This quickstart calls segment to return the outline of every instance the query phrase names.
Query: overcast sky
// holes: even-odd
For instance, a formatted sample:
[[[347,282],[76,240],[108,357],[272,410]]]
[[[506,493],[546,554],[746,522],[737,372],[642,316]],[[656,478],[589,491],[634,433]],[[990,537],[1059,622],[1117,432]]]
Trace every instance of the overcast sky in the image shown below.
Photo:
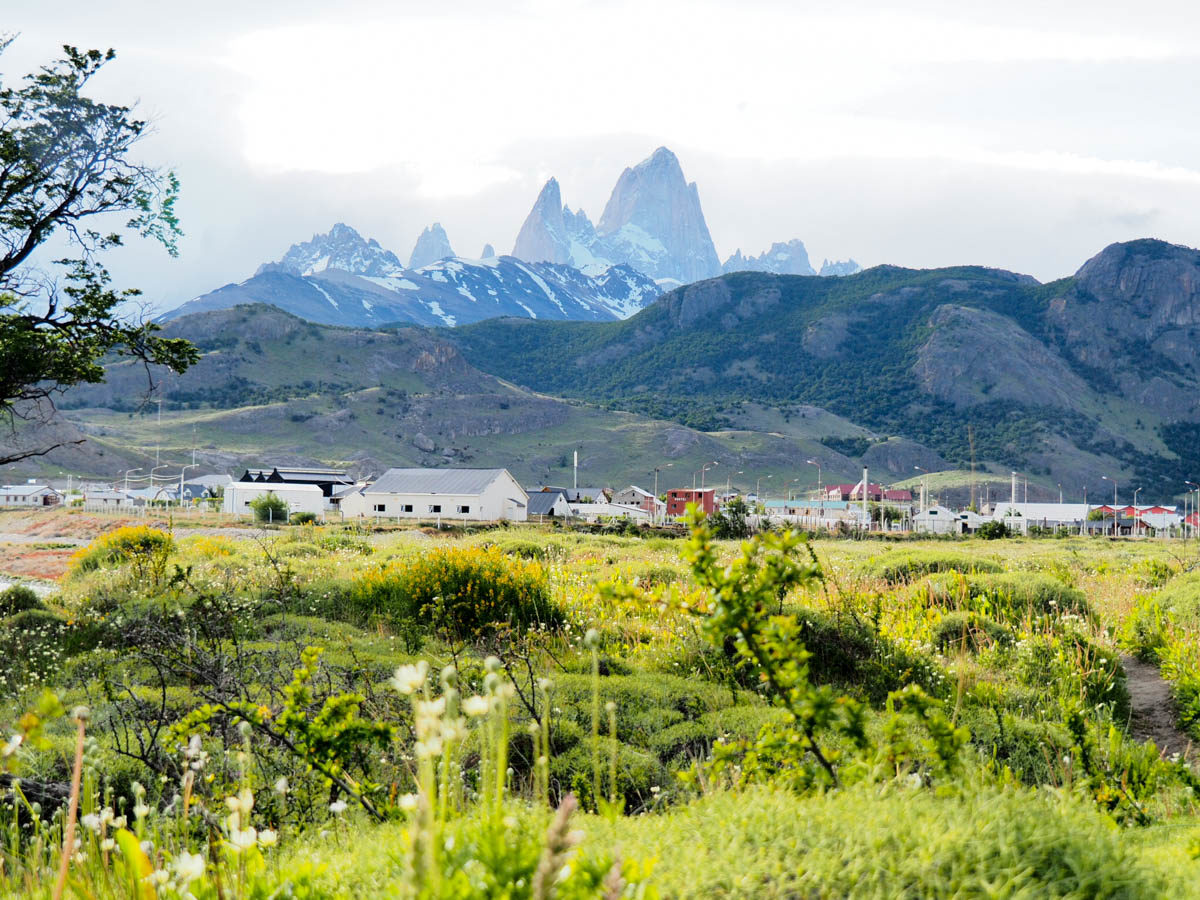
[[[240,281],[294,243],[343,220],[407,259],[420,229],[440,220],[459,255],[477,256],[486,241],[506,253],[545,178],[558,176],[566,203],[597,218],[619,173],[663,144],[677,152],[688,179],[697,181],[704,211],[720,257],[799,237],[818,266],[823,257],[920,267],[973,263],[1013,269],[1047,280],[1066,275],[1109,242],[1147,236],[1200,245],[1199,6],[1192,2],[940,2],[790,2],[783,0],[613,2],[577,0],[445,3],[212,0],[203,4],[61,1],[23,5],[2,23],[20,37],[0,59],[4,82],[53,57],[61,43],[117,49],[118,57],[94,83],[93,94],[111,102],[138,102],[157,130],[139,149],[144,160],[174,168],[182,180],[181,216],[186,234],[177,261],[144,247],[124,251],[111,267],[122,284],[137,284],[158,305],[171,306],[230,281]]]

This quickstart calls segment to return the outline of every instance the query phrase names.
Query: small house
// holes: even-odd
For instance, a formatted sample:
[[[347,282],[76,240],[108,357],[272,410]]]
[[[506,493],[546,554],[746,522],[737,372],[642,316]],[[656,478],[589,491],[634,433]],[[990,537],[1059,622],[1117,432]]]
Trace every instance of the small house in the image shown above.
[[[387,470],[379,479],[342,499],[340,505],[343,515],[373,518],[490,521],[526,521],[529,496],[507,469],[423,468],[393,468]]]
[[[58,505],[63,500],[63,495],[53,488],[46,485],[27,483],[15,485],[0,485],[0,507],[48,507]]]

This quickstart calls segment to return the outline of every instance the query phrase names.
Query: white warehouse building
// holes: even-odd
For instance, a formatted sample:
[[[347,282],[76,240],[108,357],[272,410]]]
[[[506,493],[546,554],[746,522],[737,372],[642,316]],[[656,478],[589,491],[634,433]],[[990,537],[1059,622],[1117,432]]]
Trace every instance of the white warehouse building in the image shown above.
[[[237,515],[254,515],[249,503],[258,497],[271,493],[283,500],[287,505],[290,513],[297,512],[310,512],[320,517],[324,515],[325,501],[323,491],[318,485],[253,482],[232,482],[225,486],[223,498],[223,511]]]
[[[527,521],[528,495],[507,469],[460,469],[393,468],[387,470],[379,479],[341,499],[340,508],[345,517],[437,520],[510,521]]]

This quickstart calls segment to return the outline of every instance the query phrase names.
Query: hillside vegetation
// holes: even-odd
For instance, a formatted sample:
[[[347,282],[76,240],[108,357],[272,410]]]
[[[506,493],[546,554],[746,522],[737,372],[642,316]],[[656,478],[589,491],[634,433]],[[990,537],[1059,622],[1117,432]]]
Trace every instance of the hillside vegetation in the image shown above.
[[[1126,897],[1197,896],[1198,782],[1189,761],[1163,756],[1141,731],[1121,653],[1161,660],[1179,700],[1180,728],[1200,737],[1191,693],[1200,680],[1191,549],[1161,542],[1098,542],[1080,538],[888,542],[819,540],[807,546],[799,534],[766,534],[748,543],[716,542],[699,522],[689,539],[525,527],[441,532],[304,525],[225,534],[159,521],[106,532],[77,552],[57,594],[46,598],[19,589],[0,595],[3,719],[22,740],[9,742],[0,764],[22,776],[13,839],[0,848],[0,895],[52,897],[68,827],[81,843],[67,865],[67,896],[164,897],[450,897],[977,896]]]
[[[809,404],[848,419],[874,434],[912,439],[962,467],[972,462],[967,425],[974,425],[975,457],[1060,481],[1100,488],[1102,473],[1133,472],[1146,490],[1171,495],[1196,464],[1197,376],[1193,291],[1200,253],[1154,241],[1109,247],[1071,278],[1045,285],[1011,273],[972,266],[920,271],[883,266],[840,279],[739,273],[679,288],[628,321],[602,324],[493,320],[458,329],[451,335],[474,365],[530,388],[714,428],[741,422],[743,404]]]

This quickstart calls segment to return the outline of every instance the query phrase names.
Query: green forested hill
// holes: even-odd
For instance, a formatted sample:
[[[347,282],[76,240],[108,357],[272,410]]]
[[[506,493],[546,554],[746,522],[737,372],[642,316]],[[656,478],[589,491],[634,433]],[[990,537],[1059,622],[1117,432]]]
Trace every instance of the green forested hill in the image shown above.
[[[976,458],[1024,469],[1047,479],[1100,486],[1102,474],[1136,478],[1147,488],[1174,493],[1192,462],[1191,424],[1198,416],[1195,349],[1187,339],[1191,321],[1200,321],[1200,303],[1189,289],[1200,270],[1200,253],[1149,240],[1111,247],[1084,266],[1075,277],[1044,285],[1008,272],[970,266],[921,271],[881,266],[853,276],[828,279],[743,272],[680,288],[628,321],[600,324],[491,320],[452,333],[467,359],[480,368],[528,387],[711,427],[738,423],[741,402],[819,405],[880,435],[898,435],[924,443],[955,463],[969,463],[968,425],[973,425]]]

